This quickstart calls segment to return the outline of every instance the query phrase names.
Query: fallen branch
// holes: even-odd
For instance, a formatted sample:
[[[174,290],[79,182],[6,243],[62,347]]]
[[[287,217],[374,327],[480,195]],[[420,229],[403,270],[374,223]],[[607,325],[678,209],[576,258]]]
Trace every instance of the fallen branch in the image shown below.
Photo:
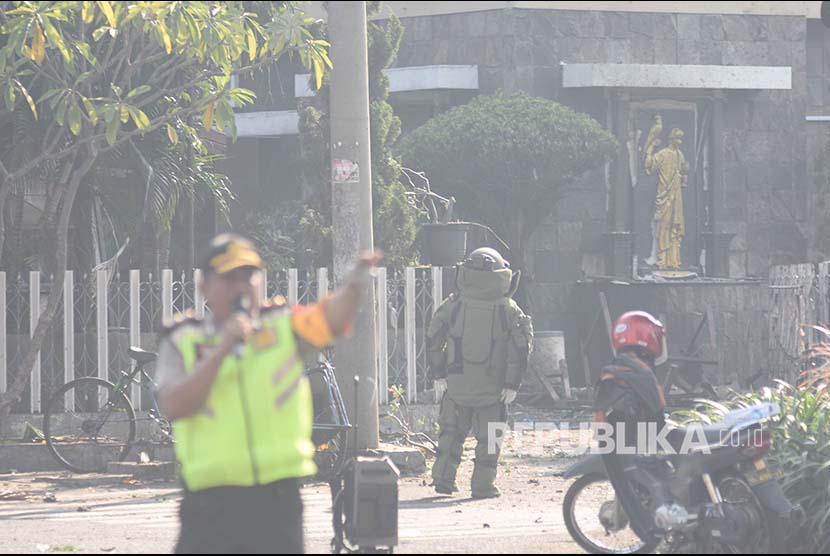
[[[425,433],[419,432],[412,432],[408,425],[396,415],[389,413],[384,413],[379,416],[382,418],[387,417],[395,420],[401,429],[401,435],[406,442],[411,445],[429,451],[433,456],[437,455],[438,444]],[[424,444],[415,439],[419,439],[429,443],[431,446]]]

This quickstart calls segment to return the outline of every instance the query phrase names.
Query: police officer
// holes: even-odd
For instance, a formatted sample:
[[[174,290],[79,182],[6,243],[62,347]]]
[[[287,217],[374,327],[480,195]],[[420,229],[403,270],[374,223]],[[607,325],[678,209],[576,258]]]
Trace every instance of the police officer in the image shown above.
[[[203,273],[202,291],[211,313],[202,319],[190,314],[178,319],[162,336],[159,351],[159,400],[163,413],[173,421],[176,454],[180,464],[185,493],[180,508],[181,528],[176,553],[303,553],[302,507],[299,478],[314,474],[312,431],[312,399],[303,364],[347,330],[378,257],[370,254],[358,262],[343,288],[312,306],[290,308],[282,298],[264,302],[260,298],[263,262],[252,244],[239,236],[224,234],[212,240],[200,266]]]
[[[457,269],[457,293],[445,300],[435,313],[428,329],[427,344],[436,397],[440,402],[439,424],[440,428],[438,456],[432,470],[433,483],[437,493],[448,494],[458,490],[455,481],[463,450],[463,444],[471,429],[476,439],[475,462],[471,485],[473,498],[487,498],[499,496],[499,491],[495,485],[498,459],[498,442],[492,454],[488,447],[488,424],[505,422],[506,406],[515,399],[523,374],[527,367],[533,334],[531,320],[511,298],[518,284],[519,275],[512,272],[508,264],[498,252],[490,248],[474,250]]]

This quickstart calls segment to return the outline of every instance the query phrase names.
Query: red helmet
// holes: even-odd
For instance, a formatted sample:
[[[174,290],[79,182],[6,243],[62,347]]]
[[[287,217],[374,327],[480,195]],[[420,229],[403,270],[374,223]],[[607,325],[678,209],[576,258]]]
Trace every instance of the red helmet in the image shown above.
[[[665,362],[667,358],[667,349],[665,333],[663,324],[649,313],[642,311],[630,311],[620,316],[615,323],[612,334],[614,347],[616,351],[628,346],[638,347],[645,350],[655,358],[655,364],[659,365]]]

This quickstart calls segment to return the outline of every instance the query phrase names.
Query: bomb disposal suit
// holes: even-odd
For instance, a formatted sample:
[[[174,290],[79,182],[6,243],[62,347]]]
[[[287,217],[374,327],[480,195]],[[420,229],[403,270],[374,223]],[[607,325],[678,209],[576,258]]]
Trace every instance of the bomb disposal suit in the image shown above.
[[[437,310],[429,326],[427,341],[431,374],[435,382],[436,397],[440,404],[439,422],[440,430],[438,457],[431,472],[437,493],[448,494],[457,490],[455,480],[465,441],[471,430],[477,441],[472,482],[472,497],[477,498],[498,497],[499,492],[495,485],[500,442],[488,447],[489,423],[503,423],[506,418],[506,406],[515,399],[532,347],[533,330],[531,320],[511,297],[517,288],[519,275],[511,271],[508,264],[497,251],[489,248],[474,250],[457,268],[457,293],[446,299]]]

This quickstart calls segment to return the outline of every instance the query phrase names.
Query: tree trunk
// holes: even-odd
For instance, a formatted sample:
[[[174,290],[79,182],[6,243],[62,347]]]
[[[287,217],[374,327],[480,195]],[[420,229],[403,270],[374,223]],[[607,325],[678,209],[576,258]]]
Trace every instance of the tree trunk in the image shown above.
[[[6,209],[5,207],[8,196],[11,190],[11,186],[4,184],[0,190],[0,258],[1,260],[4,252],[6,233],[6,226],[5,217]]]
[[[26,386],[29,382],[34,363],[57,313],[58,306],[63,296],[63,272],[66,268],[68,245],[68,231],[75,197],[81,182],[97,158],[97,152],[94,147],[90,146],[88,155],[80,166],[71,173],[60,211],[56,233],[57,244],[55,277],[51,288],[45,309],[38,318],[29,349],[20,366],[7,392],[0,394],[0,419],[8,415],[21,398]],[[81,156],[77,155],[72,160],[73,165]]]
[[[159,276],[161,275],[161,271],[164,269],[170,268],[170,256],[172,233],[172,225],[170,229],[162,228],[162,231],[157,235],[158,263],[158,267],[157,271]]]
[[[515,261],[511,263],[514,270],[521,271],[522,275],[518,290],[514,296],[515,301],[522,307],[525,312],[530,312],[532,309],[528,286],[531,279],[527,263],[527,249],[530,235],[528,231],[529,227],[524,216],[521,211],[515,211],[516,217],[514,237],[515,244],[512,247],[515,254]]]

